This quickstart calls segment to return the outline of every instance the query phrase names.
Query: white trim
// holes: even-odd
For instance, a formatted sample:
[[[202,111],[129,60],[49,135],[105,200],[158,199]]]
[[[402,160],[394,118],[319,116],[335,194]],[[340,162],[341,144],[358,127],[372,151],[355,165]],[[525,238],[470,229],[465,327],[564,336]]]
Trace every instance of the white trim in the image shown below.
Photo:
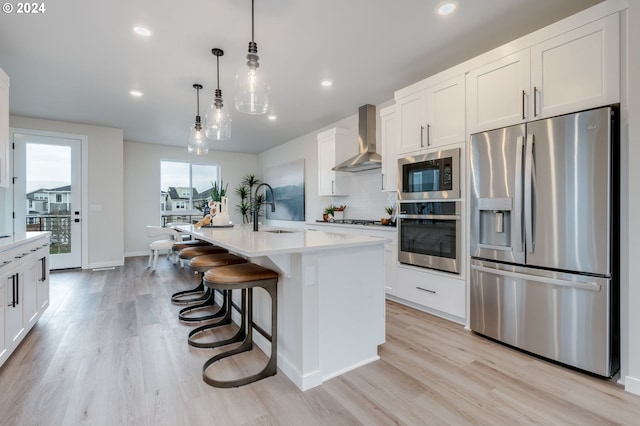
[[[640,378],[636,378],[631,376],[626,376],[625,379],[625,390],[628,392],[638,395],[640,395]]]
[[[124,259],[120,260],[122,261],[118,261],[98,262],[89,264],[86,268],[84,267],[81,269],[93,269],[104,268],[117,267],[124,266]],[[147,255],[148,257],[148,252]]]

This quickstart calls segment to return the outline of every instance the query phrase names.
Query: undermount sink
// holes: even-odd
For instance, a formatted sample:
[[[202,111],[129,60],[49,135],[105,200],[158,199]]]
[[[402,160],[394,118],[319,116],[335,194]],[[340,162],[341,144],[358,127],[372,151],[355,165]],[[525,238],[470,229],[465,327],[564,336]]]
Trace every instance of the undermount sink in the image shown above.
[[[289,233],[294,233],[299,231],[290,230],[274,229],[272,230],[262,230],[262,232],[265,232],[278,234]]]

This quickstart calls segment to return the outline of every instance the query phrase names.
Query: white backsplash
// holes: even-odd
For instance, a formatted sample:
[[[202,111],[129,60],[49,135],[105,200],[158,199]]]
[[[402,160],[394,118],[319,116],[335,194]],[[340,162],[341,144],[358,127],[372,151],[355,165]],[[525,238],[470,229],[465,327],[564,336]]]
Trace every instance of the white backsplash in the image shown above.
[[[381,173],[379,169],[370,171],[351,173],[349,178],[350,182],[350,195],[345,197],[332,197],[332,203],[336,205],[346,205],[347,207],[344,213],[344,219],[362,219],[379,220],[388,216],[385,210],[385,206],[393,206],[396,202],[397,196],[395,192],[381,192]],[[326,202],[327,206],[330,202]]]

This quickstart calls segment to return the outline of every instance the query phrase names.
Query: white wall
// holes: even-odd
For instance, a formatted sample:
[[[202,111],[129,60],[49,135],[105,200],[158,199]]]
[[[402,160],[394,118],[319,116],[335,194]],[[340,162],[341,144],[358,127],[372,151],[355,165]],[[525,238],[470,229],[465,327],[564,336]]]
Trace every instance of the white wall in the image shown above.
[[[355,156],[358,151],[358,113],[350,116],[264,152],[259,155],[260,175],[266,169],[292,161],[301,159],[305,159],[305,222],[311,222],[322,219],[322,214],[325,207],[331,204],[348,206],[344,214],[344,218],[370,219],[377,220],[387,216],[384,207],[393,204],[396,199],[395,193],[385,193],[381,191],[381,169],[348,174],[350,195],[345,197],[334,197],[318,196],[318,161],[317,134],[334,127],[338,127],[351,130],[353,137],[349,143],[353,144],[351,150]],[[281,226],[296,227],[302,227],[304,222],[280,221],[272,221],[268,224]],[[378,117],[377,122],[377,151],[380,152],[380,121]],[[390,101],[378,106],[378,110],[390,104]]]
[[[10,127],[84,135],[88,136],[88,173],[87,182],[82,182],[88,185],[88,196],[87,205],[92,206],[100,206],[99,210],[89,209],[83,213],[83,220],[87,221],[88,231],[87,263],[82,266],[86,268],[91,268],[109,266],[115,266],[123,264],[123,231],[124,227],[123,208],[123,133],[121,129],[16,116],[10,116]]]
[[[151,240],[146,235],[146,225],[157,225],[161,223],[159,206],[160,182],[160,162],[164,160],[189,162],[195,164],[216,164],[220,166],[222,179],[229,184],[229,202],[230,220],[234,223],[242,223],[242,218],[235,210],[240,198],[235,195],[235,189],[240,183],[246,174],[257,174],[257,155],[217,151],[211,151],[205,156],[196,156],[188,154],[186,147],[178,147],[125,141],[124,146],[124,215],[125,219],[124,234],[124,248],[125,256],[148,255],[148,245]]]
[[[627,224],[623,221],[622,226],[628,226],[628,232],[622,231],[628,242],[626,249],[623,245],[623,265],[627,264],[629,268],[623,268],[622,276],[624,285],[622,291],[621,303],[623,307],[622,325],[623,339],[627,343],[622,347],[623,361],[626,357],[626,367],[621,373],[626,374],[625,381],[625,388],[629,391],[640,395],[640,335],[638,328],[640,321],[640,265],[640,193],[636,186],[640,180],[640,127],[640,46],[640,1],[629,1],[628,10],[628,69],[627,73],[628,95],[628,129],[623,128],[623,137],[626,129],[628,136],[628,153],[626,157],[628,172],[627,193],[628,197]],[[629,255],[624,255],[625,250]]]

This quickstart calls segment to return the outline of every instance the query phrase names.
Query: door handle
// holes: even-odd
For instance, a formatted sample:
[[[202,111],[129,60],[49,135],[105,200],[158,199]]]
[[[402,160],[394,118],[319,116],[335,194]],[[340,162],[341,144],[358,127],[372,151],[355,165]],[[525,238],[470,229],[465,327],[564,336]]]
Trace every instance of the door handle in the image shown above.
[[[514,225],[515,229],[513,235],[513,247],[522,253],[524,250],[524,239],[522,219],[522,206],[523,202],[522,185],[522,181],[517,179],[514,193],[515,203],[514,207],[515,211],[514,219],[515,221]],[[522,176],[523,150],[524,140],[524,136],[517,137],[515,173],[517,177]]]
[[[431,125],[429,124],[427,124],[427,146],[430,146],[430,131]]]
[[[534,94],[533,92],[534,100],[534,117],[536,117],[538,116],[537,111],[537,96],[538,92],[537,87],[534,86]]]
[[[424,133],[424,127],[422,124],[420,127],[420,147],[424,147],[423,143]]]
[[[512,278],[521,279],[559,286],[576,288],[593,291],[600,291],[601,287],[600,284],[589,282],[584,283],[554,278],[531,275],[523,273],[501,270],[486,267],[477,265],[471,265],[471,269],[481,272]]]
[[[522,119],[524,120],[526,119],[525,112],[525,104],[526,94],[525,90],[522,90]]]
[[[79,220],[81,219],[77,218],[73,220],[75,221],[74,222],[78,223],[81,221]]]
[[[526,141],[525,167],[524,178],[524,202],[525,234],[525,244],[528,253],[534,253],[533,230],[533,211],[533,183],[535,171],[533,158],[534,136],[528,133]]]

